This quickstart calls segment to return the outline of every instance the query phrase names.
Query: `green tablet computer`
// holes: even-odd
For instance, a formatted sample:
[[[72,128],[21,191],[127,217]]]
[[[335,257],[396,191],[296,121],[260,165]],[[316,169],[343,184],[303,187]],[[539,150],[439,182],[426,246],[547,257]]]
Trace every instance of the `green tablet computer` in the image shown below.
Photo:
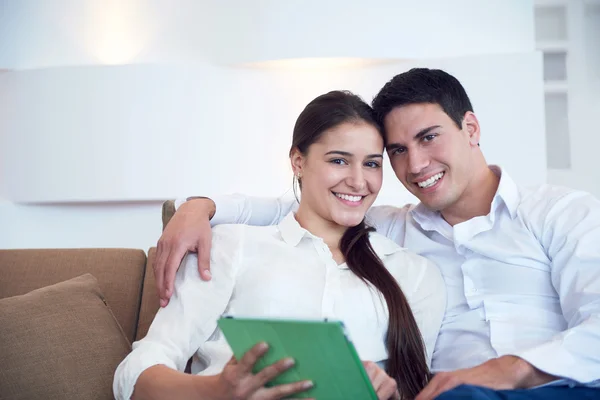
[[[308,391],[291,396],[295,398],[311,398],[333,400],[347,400],[351,399],[376,400],[377,396],[353,344],[347,336],[343,324],[338,321],[306,321],[238,318],[226,317],[219,319],[218,324],[229,344],[236,358],[239,359],[256,344],[263,341],[269,344],[269,351],[255,364],[255,372],[286,357],[291,357],[296,361],[294,366],[269,383],[269,386],[306,380],[311,380],[315,386]]]

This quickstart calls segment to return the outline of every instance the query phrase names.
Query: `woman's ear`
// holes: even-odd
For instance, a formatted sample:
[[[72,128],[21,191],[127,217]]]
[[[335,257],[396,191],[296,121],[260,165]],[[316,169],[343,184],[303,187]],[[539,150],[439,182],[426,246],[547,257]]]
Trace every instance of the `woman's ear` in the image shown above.
[[[473,112],[469,111],[465,113],[462,124],[464,130],[468,133],[469,137],[469,141],[472,146],[478,146],[480,139],[480,127],[477,118]]]
[[[296,177],[298,174],[302,175],[302,171],[304,164],[304,157],[300,151],[296,148],[294,148],[290,153],[290,160],[293,173]]]

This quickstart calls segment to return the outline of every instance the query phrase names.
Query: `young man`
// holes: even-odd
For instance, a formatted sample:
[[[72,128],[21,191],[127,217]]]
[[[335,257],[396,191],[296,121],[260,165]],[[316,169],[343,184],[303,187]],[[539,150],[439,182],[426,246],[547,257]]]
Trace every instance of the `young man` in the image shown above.
[[[373,207],[368,214],[368,222],[401,245],[430,259],[438,265],[444,277],[448,294],[447,309],[433,357],[432,370],[437,373],[416,400],[467,398],[485,399],[600,398],[600,202],[587,193],[547,185],[531,188],[519,188],[506,172],[496,166],[488,166],[479,147],[480,127],[466,92],[457,79],[440,70],[414,69],[396,76],[387,83],[373,101],[373,106],[385,130],[387,151],[396,176],[420,201],[419,205]],[[230,196],[214,202],[208,199],[188,201],[181,205],[159,241],[155,272],[163,306],[168,300],[175,272],[186,251],[199,251],[199,267],[204,278],[209,280],[210,223],[246,223],[260,225],[277,223],[294,205],[280,200]]]

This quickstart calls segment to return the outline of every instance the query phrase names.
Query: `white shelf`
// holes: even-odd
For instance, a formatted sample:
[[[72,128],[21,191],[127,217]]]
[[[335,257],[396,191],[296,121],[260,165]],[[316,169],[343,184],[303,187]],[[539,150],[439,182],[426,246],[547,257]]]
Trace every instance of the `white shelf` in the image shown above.
[[[568,91],[568,85],[566,81],[548,81],[544,82],[544,92],[547,93],[567,93]]]
[[[569,0],[535,0],[534,4],[536,8],[537,7],[547,7],[566,6],[569,2]]]
[[[548,53],[553,53],[568,52],[568,40],[544,40],[542,41],[536,41],[536,49]]]

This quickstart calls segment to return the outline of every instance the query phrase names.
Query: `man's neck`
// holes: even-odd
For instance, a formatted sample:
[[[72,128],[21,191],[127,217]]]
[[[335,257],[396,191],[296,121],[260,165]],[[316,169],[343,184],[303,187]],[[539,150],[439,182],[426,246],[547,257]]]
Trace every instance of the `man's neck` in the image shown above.
[[[475,176],[457,203],[441,212],[443,218],[452,226],[466,221],[478,216],[483,216],[489,214],[491,209],[491,205],[499,185],[500,179],[486,164],[486,168],[481,170],[480,174]]]

